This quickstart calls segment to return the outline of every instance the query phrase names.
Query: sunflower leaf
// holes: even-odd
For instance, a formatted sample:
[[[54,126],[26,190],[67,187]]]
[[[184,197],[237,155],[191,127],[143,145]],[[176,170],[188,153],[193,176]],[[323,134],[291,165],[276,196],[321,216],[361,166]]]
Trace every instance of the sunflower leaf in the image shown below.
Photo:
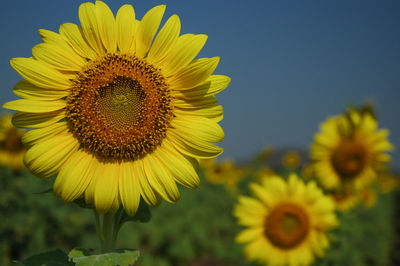
[[[18,263],[29,266],[40,266],[44,265],[47,266],[72,266],[75,264],[74,263],[70,261],[66,253],[59,249],[54,249],[56,250],[53,250],[37,254],[31,256],[26,259],[21,261],[17,261],[17,264]]]
[[[139,251],[132,249],[118,249],[108,253],[96,255],[86,255],[91,253],[90,251],[80,248],[76,248],[71,251],[69,255],[71,259],[75,264],[77,266],[93,266],[97,265],[108,266],[116,266],[114,265],[127,266],[132,265],[136,262],[139,257]]]

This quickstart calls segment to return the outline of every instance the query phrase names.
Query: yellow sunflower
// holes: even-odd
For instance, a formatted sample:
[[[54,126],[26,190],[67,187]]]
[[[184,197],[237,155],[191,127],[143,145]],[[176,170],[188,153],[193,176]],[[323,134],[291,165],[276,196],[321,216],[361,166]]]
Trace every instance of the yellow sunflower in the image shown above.
[[[315,174],[325,188],[330,189],[348,188],[360,190],[370,184],[377,177],[377,170],[390,160],[390,156],[386,153],[394,148],[387,139],[389,133],[388,130],[382,129],[378,130],[376,120],[368,113],[362,113],[351,111],[346,114],[330,118],[320,126],[321,132],[315,135],[315,140],[311,147],[311,157],[314,162],[315,170]]]
[[[227,159],[221,162],[218,162],[214,160],[208,160],[202,163],[204,168],[205,179],[212,184],[224,185],[228,191],[235,193],[237,189],[237,185],[243,177],[243,171],[235,166],[234,160]]]
[[[250,188],[254,194],[255,198],[239,196],[239,204],[235,206],[234,214],[238,219],[238,223],[247,228],[238,235],[236,239],[238,243],[247,243],[244,252],[248,259],[263,262],[269,265],[310,265],[314,260],[314,256],[324,256],[324,249],[329,246],[329,240],[326,232],[339,224],[334,211],[334,201],[329,197],[324,195],[321,189],[317,187],[315,182],[304,183],[293,173],[287,182],[277,176],[264,179],[261,186],[255,183],[250,184]]]
[[[282,158],[282,163],[285,168],[293,169],[299,167],[299,166],[301,162],[301,157],[298,151],[293,150],[285,153]]]
[[[336,209],[339,211],[346,212],[353,208],[360,202],[360,198],[357,192],[355,191],[345,190],[347,191],[334,191],[334,192],[330,194],[335,203]]]
[[[18,130],[15,126],[12,125],[12,114],[3,114],[0,118],[0,165],[3,165],[9,167],[14,170],[22,170],[24,167],[23,161],[23,157],[25,153],[25,148],[21,141],[21,138],[24,132],[22,130]]]
[[[193,189],[200,184],[196,170],[198,158],[213,158],[222,153],[223,149],[212,144],[224,139],[224,133],[218,122],[224,117],[222,108],[214,96],[228,86],[231,78],[221,75],[212,75],[219,62],[219,57],[195,59],[207,40],[207,35],[180,34],[181,24],[178,15],[171,15],[156,36],[166,5],[156,6],[146,13],[141,20],[136,20],[134,8],[130,5],[124,5],[118,11],[115,17],[107,5],[101,1],[82,3],[79,9],[80,26],[70,23],[61,24],[58,33],[39,29],[43,42],[32,48],[33,58],[12,58],[10,65],[25,79],[15,85],[14,91],[21,99],[6,103],[3,107],[19,111],[12,119],[17,127],[34,128],[24,135],[23,142],[29,147],[23,161],[35,175],[45,178],[57,175],[53,192],[67,203],[84,195],[87,203],[93,203],[100,214],[117,210],[121,203],[129,215],[135,214],[141,196],[149,205],[158,205],[162,197],[169,202],[178,202],[180,195],[176,182]]]

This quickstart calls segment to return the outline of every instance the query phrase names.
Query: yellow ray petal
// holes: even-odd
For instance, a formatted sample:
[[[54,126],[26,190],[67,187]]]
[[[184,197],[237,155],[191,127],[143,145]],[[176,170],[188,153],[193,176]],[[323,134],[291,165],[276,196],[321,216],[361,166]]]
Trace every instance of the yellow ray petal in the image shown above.
[[[24,128],[40,128],[48,126],[52,124],[56,123],[62,119],[65,118],[65,110],[58,110],[60,111],[56,111],[47,113],[33,113],[19,112],[15,113],[12,120],[13,124],[17,127]]]
[[[79,17],[82,27],[83,34],[85,38],[90,46],[97,54],[102,55],[105,53],[105,50],[102,43],[101,38],[99,31],[99,28],[96,16],[96,8],[94,4],[89,2],[87,2],[80,5],[79,10]]]
[[[149,182],[145,172],[142,160],[136,160],[133,165],[134,175],[138,177],[140,185],[141,190],[141,194],[146,203],[152,206],[156,206],[160,204],[161,203],[161,199],[157,193],[157,192],[153,190]]]
[[[152,156],[145,156],[142,160],[147,179],[151,186],[155,190],[167,201],[172,203],[177,202],[180,198],[180,194],[173,177],[169,171],[162,162]]]
[[[71,86],[71,82],[68,75],[61,74],[60,72],[50,67],[46,64],[36,60],[32,58],[14,58],[10,60],[11,66],[23,77],[28,81],[36,86],[48,89],[61,90],[68,90]]]
[[[168,77],[173,75],[189,64],[198,54],[205,44],[207,39],[207,35],[200,34],[200,35],[189,34],[185,34],[180,36],[166,57],[162,60],[158,64],[162,70],[163,74]]]
[[[107,52],[111,53],[116,52],[117,44],[116,38],[115,23],[114,15],[108,6],[104,2],[100,1],[95,1],[95,10],[100,38],[103,44],[107,51]]]
[[[223,107],[220,105],[213,105],[215,106],[200,108],[190,108],[192,109],[179,108],[175,107],[174,112],[174,113],[177,117],[190,115],[191,116],[196,116],[205,117],[214,121],[217,122],[221,121],[223,118]]]
[[[171,125],[176,128],[177,134],[183,134],[189,136],[195,136],[200,139],[209,142],[221,142],[224,138],[224,132],[222,128],[216,122],[206,118],[193,116],[185,116],[177,117],[171,121]]]
[[[91,48],[83,37],[83,33],[81,28],[77,25],[72,23],[66,23],[61,25],[59,29],[60,33],[60,34],[69,44],[75,51],[78,54],[83,58],[94,60],[97,57],[96,52]]]
[[[122,170],[120,178],[119,189],[120,198],[124,208],[127,214],[131,216],[135,215],[139,205],[140,199],[140,187],[139,178],[134,173],[134,169],[133,162],[126,162],[122,163]]]
[[[115,199],[118,195],[119,178],[121,174],[121,167],[120,163],[116,162],[100,162],[97,167],[95,175],[95,179],[94,202],[97,212],[101,214],[107,213],[111,208]]]
[[[158,34],[153,43],[150,49],[147,57],[147,61],[151,63],[156,63],[162,59],[170,50],[177,40],[180,32],[181,26],[179,18],[177,15],[172,15],[167,21]]]
[[[72,154],[78,150],[79,144],[77,140],[73,137],[71,133],[67,132],[63,134],[59,134],[52,137],[29,148],[25,154],[24,161],[25,164],[32,173],[39,177],[47,178],[54,176],[59,170],[64,163],[69,157]]]
[[[53,112],[54,111],[60,110],[66,107],[66,102],[63,100],[41,101],[30,99],[18,99],[20,100],[9,101],[11,102],[6,102],[3,106],[3,108],[24,112],[39,113]]]
[[[219,62],[219,57],[214,57],[212,58],[201,58],[196,60],[191,63],[186,67],[182,69],[178,72],[173,77],[169,78],[169,81],[172,89],[178,90],[186,88],[191,88],[197,85],[205,80],[210,77],[213,72],[217,66]]]
[[[136,46],[135,43],[135,24],[136,22],[135,17],[135,13],[134,8],[130,5],[123,5],[118,11],[116,17],[116,27],[118,47],[121,53],[127,53],[132,47],[132,51],[134,51]]]
[[[82,195],[86,189],[90,182],[94,174],[94,170],[97,165],[98,161],[93,156],[82,149],[81,149],[71,155],[69,159],[65,162],[60,171],[55,181],[53,191],[57,196],[62,198],[64,202],[69,202],[73,201]]]
[[[25,145],[30,146],[31,146],[36,143],[36,142],[41,141],[58,134],[69,130],[66,122],[58,122],[60,123],[55,123],[51,125],[47,126],[43,128],[35,129],[30,130],[24,133],[22,137],[22,141]]]
[[[158,29],[166,7],[165,5],[160,5],[153,8],[146,13],[142,19],[139,25],[136,35],[136,55],[140,58],[145,57],[150,48],[151,43]]]
[[[13,91],[16,95],[27,99],[38,100],[55,100],[60,99],[67,96],[68,95],[68,91],[64,90],[58,90],[46,89],[38,87],[25,80],[21,80],[23,81],[20,81],[14,86]]]

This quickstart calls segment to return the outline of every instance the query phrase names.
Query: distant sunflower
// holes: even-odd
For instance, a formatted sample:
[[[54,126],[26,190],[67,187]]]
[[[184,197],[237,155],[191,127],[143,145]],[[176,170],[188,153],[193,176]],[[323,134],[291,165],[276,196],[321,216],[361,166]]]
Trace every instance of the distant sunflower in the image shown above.
[[[219,163],[218,161],[212,160],[203,161],[202,163],[204,170],[205,179],[209,182],[213,184],[223,185],[231,192],[236,192],[237,188],[237,184],[239,183],[243,176],[243,171],[235,166],[234,160],[227,159]]]
[[[383,129],[378,130],[376,120],[368,113],[359,113],[351,110],[348,114],[338,116],[330,118],[320,126],[321,132],[316,134],[314,142],[311,147],[311,157],[314,161],[315,173],[325,188],[330,189],[353,189],[360,190],[370,184],[377,177],[377,170],[390,160],[390,156],[386,153],[394,148],[387,139],[389,132]]]
[[[336,191],[330,194],[335,203],[336,209],[339,211],[346,212],[350,210],[356,206],[360,201],[360,199],[359,195],[357,191],[353,191],[347,190],[346,191],[342,190],[343,191]]]
[[[0,165],[9,167],[14,170],[22,170],[24,167],[23,161],[23,157],[25,153],[25,148],[21,141],[22,136],[24,132],[18,129],[12,125],[12,114],[3,114],[0,118]]]
[[[218,123],[223,117],[222,107],[217,104],[215,94],[226,88],[230,81],[230,77],[212,74],[219,62],[219,57],[195,59],[206,42],[207,35],[184,34],[180,36],[181,23],[177,15],[171,16],[156,35],[165,10],[165,5],[156,6],[146,13],[140,21],[135,18],[134,8],[130,5],[120,7],[115,17],[107,5],[101,1],[82,3],[79,9],[80,27],[71,23],[62,24],[58,33],[39,29],[43,42],[33,48],[33,58],[13,58],[10,65],[26,79],[16,84],[13,92],[24,99],[6,103],[3,107],[19,111],[12,120],[16,126],[33,129],[24,135],[24,142],[29,148],[24,159],[26,166],[37,176],[46,178],[57,175],[53,192],[67,203],[84,195],[87,203],[93,202],[99,214],[117,210],[121,203],[129,215],[136,214],[141,195],[149,205],[159,205],[161,197],[170,202],[178,202],[180,195],[176,182],[193,189],[199,184],[196,168],[198,158],[213,158],[222,153],[222,148],[213,145],[224,138],[224,133]]]
[[[247,243],[244,252],[248,259],[266,263],[270,265],[308,265],[313,262],[315,256],[323,257],[325,248],[329,247],[329,241],[326,232],[339,224],[334,211],[334,203],[331,198],[324,195],[321,189],[317,187],[315,182],[304,183],[293,173],[287,182],[277,176],[264,179],[261,186],[253,182],[250,187],[256,198],[239,196],[239,204],[235,206],[234,214],[238,219],[239,224],[248,227],[235,238],[240,243]]]
[[[282,163],[285,168],[293,169],[299,167],[299,166],[301,162],[301,157],[298,151],[293,150],[285,153],[282,158]]]

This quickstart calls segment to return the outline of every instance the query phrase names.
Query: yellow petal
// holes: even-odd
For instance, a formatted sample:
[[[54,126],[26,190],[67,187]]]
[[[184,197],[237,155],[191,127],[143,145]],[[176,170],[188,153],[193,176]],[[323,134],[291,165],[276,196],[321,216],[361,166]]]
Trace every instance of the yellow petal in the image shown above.
[[[75,51],[79,55],[84,58],[93,60],[97,57],[96,52],[91,48],[83,37],[83,33],[81,28],[77,25],[72,23],[65,23],[60,26],[59,30],[61,35],[69,44]]]
[[[32,58],[14,58],[10,60],[11,66],[23,77],[28,81],[36,86],[48,89],[59,90],[68,90],[72,85],[68,75],[65,75],[54,69],[53,69],[46,64]]]
[[[215,122],[209,119],[201,117],[191,116],[181,116],[176,118],[172,120],[171,124],[176,130],[178,134],[188,135],[188,137],[193,136],[202,140],[209,142],[221,142],[224,138],[224,132],[222,128]]]
[[[207,35],[200,34],[200,35],[189,34],[185,34],[180,36],[166,57],[158,64],[162,70],[164,76],[172,76],[180,70],[188,65],[198,54],[205,44],[207,39]]]
[[[167,132],[167,137],[174,145],[178,151],[189,156],[196,158],[201,158],[205,159],[209,158],[213,158],[219,155],[223,152],[223,149],[208,142],[201,140],[197,138],[181,135],[172,129]]]
[[[162,143],[162,147],[157,148],[156,153],[158,160],[164,162],[164,164],[169,170],[172,174],[177,182],[186,187],[193,189],[199,186],[200,182],[198,175],[195,169],[198,163],[195,159],[190,158],[178,152],[166,138]]]
[[[82,57],[76,54],[74,50],[67,45],[65,46],[60,46],[50,43],[41,43],[33,47],[32,52],[34,58],[49,65],[52,68],[60,70],[69,71],[80,71],[86,62]]]
[[[209,78],[217,66],[219,61],[219,57],[215,57],[211,58],[201,58],[196,60],[191,63],[186,67],[182,69],[169,79],[170,84],[172,88],[178,90],[192,87],[200,83]]]
[[[8,102],[3,105],[3,108],[10,109],[18,111],[36,113],[42,113],[56,111],[62,109],[66,107],[66,102],[63,100],[41,101],[29,99],[18,99],[20,100],[16,100]]]
[[[228,76],[220,75],[212,75],[202,83],[201,84],[189,89],[185,90],[174,91],[174,96],[177,97],[190,100],[191,99],[197,99],[199,98],[211,96],[216,94],[224,90],[229,84],[231,80]]]
[[[53,191],[57,196],[62,198],[64,202],[69,202],[73,201],[78,198],[83,194],[90,182],[94,174],[94,170],[97,165],[97,159],[82,149],[81,149],[76,152],[72,154],[70,158],[65,162],[60,171],[58,175],[54,184]]]
[[[47,113],[33,113],[19,112],[15,113],[12,120],[13,124],[17,127],[24,128],[40,128],[48,126],[52,124],[56,123],[62,119],[65,118],[65,110],[58,110],[60,111],[56,111]]]
[[[172,203],[177,202],[180,198],[180,194],[177,187],[173,177],[169,171],[162,162],[153,156],[149,155],[142,158],[145,173],[148,181],[154,190],[158,192],[165,200]]]
[[[147,57],[147,61],[151,63],[155,63],[161,60],[170,50],[177,40],[180,32],[181,26],[179,18],[177,15],[172,15],[167,21],[158,34],[153,43],[150,49]]]
[[[122,204],[127,214],[131,216],[135,215],[139,205],[140,199],[140,187],[139,178],[134,173],[134,169],[133,162],[123,162],[122,165],[122,170],[119,183],[119,192]]]
[[[44,140],[48,138],[63,132],[67,132],[69,130],[68,125],[66,122],[58,122],[60,123],[55,123],[51,125],[47,126],[43,128],[35,129],[30,130],[24,133],[22,137],[22,141],[25,145],[30,146],[31,146],[39,141],[39,142]]]
[[[115,21],[113,13],[110,9],[104,2],[100,1],[95,1],[95,10],[100,38],[103,44],[107,51],[107,52],[111,53],[116,52],[117,44],[116,40]]]
[[[220,105],[213,105],[215,106],[201,108],[189,109],[174,108],[174,113],[177,117],[181,116],[185,116],[189,114],[191,116],[196,116],[205,117],[214,121],[217,122],[221,121],[223,118],[223,107]]]
[[[39,177],[48,178],[54,176],[59,170],[70,155],[77,151],[79,144],[77,140],[73,137],[71,133],[66,132],[62,134],[55,135],[45,141],[38,143],[27,150],[25,154],[24,161],[25,164],[32,173]]]
[[[143,58],[149,50],[152,41],[158,29],[166,7],[165,5],[160,5],[153,8],[146,13],[142,19],[139,25],[136,37],[136,54],[139,58]]]
[[[156,191],[154,191],[149,182],[145,172],[144,169],[143,161],[141,160],[136,160],[133,165],[134,175],[138,177],[140,185],[141,190],[141,194],[146,203],[152,206],[156,206],[160,204],[161,200],[159,196]]]
[[[95,180],[94,201],[95,207],[98,213],[103,214],[108,212],[111,208],[116,197],[118,197],[119,176],[121,175],[121,167],[120,163],[115,162],[100,162],[97,166],[95,176]]]
[[[135,48],[135,24],[136,22],[135,17],[135,13],[134,8],[130,5],[123,5],[118,11],[116,17],[116,23],[117,41],[119,50],[123,53],[127,53],[132,47],[134,52]]]
[[[99,31],[99,28],[96,15],[96,8],[94,4],[89,2],[87,2],[80,5],[79,10],[79,17],[82,27],[83,34],[85,38],[90,46],[97,54],[101,55],[105,53],[105,50],[103,46]]]
[[[56,100],[68,96],[68,91],[64,90],[58,90],[46,89],[38,87],[25,80],[23,80],[19,82],[14,86],[13,91],[16,95],[21,97],[33,100],[45,100],[43,99]]]

